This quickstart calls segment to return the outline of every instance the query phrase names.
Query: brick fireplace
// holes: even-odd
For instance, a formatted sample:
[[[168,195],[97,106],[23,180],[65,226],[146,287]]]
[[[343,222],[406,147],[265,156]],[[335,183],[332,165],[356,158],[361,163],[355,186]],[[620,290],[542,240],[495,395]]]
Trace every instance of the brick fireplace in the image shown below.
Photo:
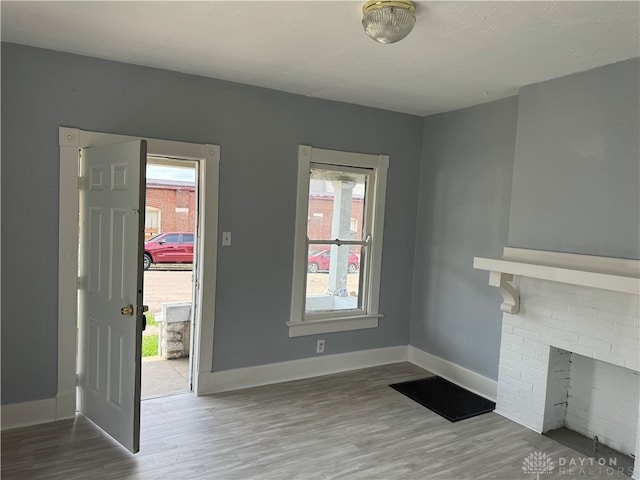
[[[627,260],[516,249],[505,249],[505,255],[499,259],[475,258],[474,267],[492,271],[490,284],[499,288],[505,300],[501,307],[503,314],[496,409],[497,413],[540,433],[565,426],[591,438],[597,435],[600,442],[624,453],[640,458],[639,398],[640,394],[640,282],[638,273],[640,262]],[[633,478],[640,479],[640,461],[636,461]]]

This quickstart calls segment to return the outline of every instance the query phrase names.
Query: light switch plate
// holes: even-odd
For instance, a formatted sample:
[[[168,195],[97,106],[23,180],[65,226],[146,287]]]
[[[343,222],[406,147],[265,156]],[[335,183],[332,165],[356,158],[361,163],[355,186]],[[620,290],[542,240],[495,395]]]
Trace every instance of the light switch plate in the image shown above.
[[[222,246],[230,246],[231,244],[231,232],[223,232],[222,235]]]

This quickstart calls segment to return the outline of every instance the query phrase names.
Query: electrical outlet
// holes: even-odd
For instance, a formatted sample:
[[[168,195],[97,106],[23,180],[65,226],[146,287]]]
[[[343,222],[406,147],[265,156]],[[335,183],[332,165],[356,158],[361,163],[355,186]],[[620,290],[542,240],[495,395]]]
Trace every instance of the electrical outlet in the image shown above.
[[[317,346],[316,353],[324,353],[325,344],[325,340],[323,339],[321,339],[317,341]]]

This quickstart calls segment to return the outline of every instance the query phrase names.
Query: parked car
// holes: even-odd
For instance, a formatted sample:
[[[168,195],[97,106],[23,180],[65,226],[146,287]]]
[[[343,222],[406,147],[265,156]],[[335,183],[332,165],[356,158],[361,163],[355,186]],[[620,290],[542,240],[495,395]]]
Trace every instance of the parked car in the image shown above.
[[[331,249],[326,249],[308,256],[308,273],[315,273],[321,271],[329,271]],[[355,273],[359,268],[360,258],[354,253],[349,251],[348,260],[348,273]]]
[[[166,232],[155,236],[144,243],[144,270],[148,270],[151,264],[174,263],[193,263],[193,254],[194,234],[189,232]]]

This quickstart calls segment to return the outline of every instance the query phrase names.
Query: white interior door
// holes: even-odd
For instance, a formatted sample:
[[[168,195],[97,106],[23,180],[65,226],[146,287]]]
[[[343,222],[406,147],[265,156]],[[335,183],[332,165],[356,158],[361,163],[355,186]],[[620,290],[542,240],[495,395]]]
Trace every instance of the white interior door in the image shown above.
[[[83,149],[81,157],[81,175],[83,179],[80,202],[81,216],[79,314],[80,341],[79,358],[79,411],[103,429],[133,453],[139,451],[140,418],[141,340],[144,319],[142,306],[143,280],[142,260],[144,235],[144,192],[146,160],[146,141],[131,142]]]

